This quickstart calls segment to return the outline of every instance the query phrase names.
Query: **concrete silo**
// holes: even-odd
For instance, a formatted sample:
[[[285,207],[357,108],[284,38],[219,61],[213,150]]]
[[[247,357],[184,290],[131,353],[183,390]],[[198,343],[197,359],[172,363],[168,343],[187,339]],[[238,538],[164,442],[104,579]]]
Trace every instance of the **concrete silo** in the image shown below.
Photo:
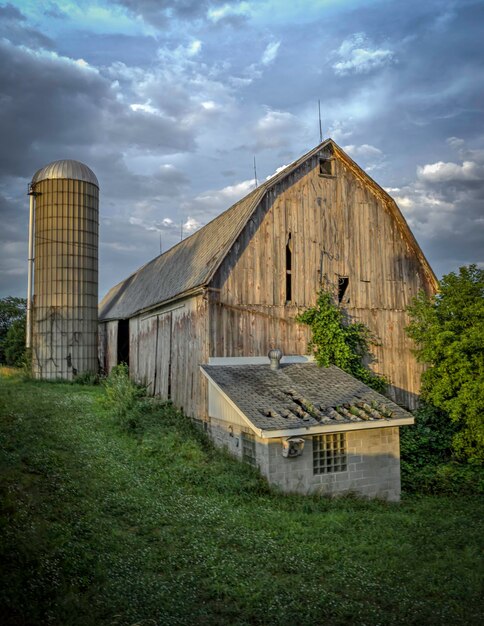
[[[77,374],[89,371],[98,372],[97,340],[98,324],[98,259],[99,185],[96,176],[85,164],[72,160],[63,160],[53,162],[37,171],[32,180],[29,191],[31,198],[29,253],[29,288],[27,309],[27,346],[31,348],[33,377],[47,379],[63,378],[71,379]]]

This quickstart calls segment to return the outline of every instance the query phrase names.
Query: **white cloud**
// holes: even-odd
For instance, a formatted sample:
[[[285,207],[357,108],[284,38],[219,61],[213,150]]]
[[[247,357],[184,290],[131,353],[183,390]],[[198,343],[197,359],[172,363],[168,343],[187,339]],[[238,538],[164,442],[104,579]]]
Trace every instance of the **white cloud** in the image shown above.
[[[367,144],[363,144],[361,145],[349,145],[343,146],[343,150],[347,152],[352,156],[357,157],[370,158],[381,157],[383,154],[381,150],[371,145]]]
[[[199,40],[195,40],[190,43],[186,49],[188,56],[194,56],[198,54],[201,50],[202,46],[202,42]]]
[[[160,114],[159,110],[154,107],[153,108],[150,104],[151,100],[149,100],[145,103],[134,103],[129,105],[130,109],[135,112],[140,111],[147,113],[154,114]]]
[[[250,5],[246,2],[241,2],[242,3],[231,5],[229,4],[225,4],[219,7],[208,9],[207,16],[212,22],[216,23],[225,18],[236,16],[242,16],[247,15],[250,11]]]
[[[276,132],[279,130],[284,129],[293,124],[296,118],[291,113],[277,110],[267,109],[265,115],[257,121],[256,129],[265,132]]]
[[[484,180],[484,167],[472,161],[464,161],[461,165],[456,163],[439,161],[439,162],[424,165],[417,168],[417,175],[418,179],[424,181],[432,183],[446,182],[473,181]]]
[[[255,179],[248,179],[232,185],[230,185],[218,190],[209,191],[199,195],[195,199],[196,202],[200,202],[208,206],[223,207],[227,208],[232,204],[246,195],[255,188]]]
[[[286,164],[276,168],[276,170],[274,172],[266,177],[266,180],[268,180],[274,177],[275,176],[287,167],[287,164]]]
[[[482,260],[482,242],[484,238],[482,214],[482,208],[484,200],[484,167],[475,162],[463,160],[451,164],[441,161],[418,166],[416,179],[409,185],[387,189],[400,207],[417,239],[424,242],[427,250],[439,250],[437,258],[445,259],[455,264]],[[467,150],[464,142],[456,137],[447,142],[455,146],[461,155],[480,150]],[[465,253],[460,248],[462,240],[466,242]]]
[[[268,44],[263,54],[261,61],[262,64],[267,65],[271,63],[276,59],[281,42],[277,41],[278,42],[273,42]]]
[[[195,231],[201,227],[202,225],[199,221],[194,218],[189,216],[186,221],[183,225],[183,231],[186,233],[191,233]]]
[[[339,142],[349,138],[353,135],[353,129],[349,128],[346,122],[344,123],[338,120],[335,120],[328,129],[328,136]]]
[[[384,153],[379,149],[369,144],[355,145],[352,144],[343,146],[343,149],[355,159],[364,165],[366,171],[370,172],[381,169],[385,165]]]
[[[294,115],[286,111],[275,110],[266,107],[264,115],[258,119],[250,129],[250,135],[254,140],[249,149],[256,151],[287,146],[291,139],[299,134],[302,129],[301,121]]]
[[[364,33],[356,33],[344,41],[335,53],[339,60],[332,66],[336,74],[341,76],[353,73],[359,74],[369,72],[380,67],[382,67],[394,61],[394,53],[388,49],[375,47]]]

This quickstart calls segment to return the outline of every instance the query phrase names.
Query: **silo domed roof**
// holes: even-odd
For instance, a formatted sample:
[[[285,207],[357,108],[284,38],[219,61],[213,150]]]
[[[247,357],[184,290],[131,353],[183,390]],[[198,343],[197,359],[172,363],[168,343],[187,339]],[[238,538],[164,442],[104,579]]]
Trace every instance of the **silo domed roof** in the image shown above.
[[[34,175],[32,179],[32,184],[35,184],[43,180],[50,179],[69,179],[85,181],[95,185],[99,188],[99,184],[96,176],[90,168],[81,162],[74,160],[59,160],[51,163],[38,170]]]

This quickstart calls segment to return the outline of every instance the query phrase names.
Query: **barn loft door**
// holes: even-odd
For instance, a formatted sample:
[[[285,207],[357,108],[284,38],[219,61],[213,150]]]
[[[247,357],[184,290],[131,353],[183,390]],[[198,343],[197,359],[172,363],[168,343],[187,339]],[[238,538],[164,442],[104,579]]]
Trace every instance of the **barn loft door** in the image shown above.
[[[158,327],[156,351],[156,369],[155,394],[160,396],[161,398],[170,399],[171,395],[171,380],[172,348],[171,342],[172,334],[172,313],[168,312],[158,316]]]

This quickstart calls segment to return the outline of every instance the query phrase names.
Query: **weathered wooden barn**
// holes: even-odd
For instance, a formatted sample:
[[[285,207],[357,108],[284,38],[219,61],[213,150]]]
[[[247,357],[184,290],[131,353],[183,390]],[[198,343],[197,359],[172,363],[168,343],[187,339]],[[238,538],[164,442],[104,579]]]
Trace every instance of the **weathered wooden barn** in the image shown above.
[[[198,367],[216,357],[263,356],[277,346],[286,354],[306,354],[309,329],[293,321],[298,312],[315,303],[317,291],[323,286],[332,289],[351,317],[365,323],[379,339],[372,368],[390,378],[390,397],[403,406],[414,407],[420,383],[421,366],[416,362],[404,330],[407,320],[405,309],[420,289],[430,293],[436,289],[435,276],[393,198],[376,183],[330,138],[281,171],[198,231],[136,271],[109,291],[100,304],[100,357],[106,371],[120,361],[128,362],[132,378],[145,383],[151,393],[170,399],[188,415],[207,421],[207,382]]]
[[[194,234],[151,261],[109,291],[100,306],[100,358],[106,372],[119,362],[128,362],[132,378],[146,385],[149,392],[171,400],[188,415],[203,420],[215,443],[228,449],[232,454],[259,467],[270,482],[288,491],[336,494],[347,490],[397,501],[400,494],[399,427],[413,423],[413,417],[399,406],[414,407],[419,389],[421,368],[414,358],[405,331],[407,306],[421,288],[430,294],[437,288],[436,278],[393,199],[331,140],[327,140],[273,177]],[[307,350],[310,329],[295,322],[296,313],[314,305],[319,288],[330,289],[351,317],[365,323],[379,340],[372,367],[391,381],[389,401],[337,368],[322,369],[301,359]],[[276,372],[270,370],[266,354],[276,347],[294,358],[286,358]]]

